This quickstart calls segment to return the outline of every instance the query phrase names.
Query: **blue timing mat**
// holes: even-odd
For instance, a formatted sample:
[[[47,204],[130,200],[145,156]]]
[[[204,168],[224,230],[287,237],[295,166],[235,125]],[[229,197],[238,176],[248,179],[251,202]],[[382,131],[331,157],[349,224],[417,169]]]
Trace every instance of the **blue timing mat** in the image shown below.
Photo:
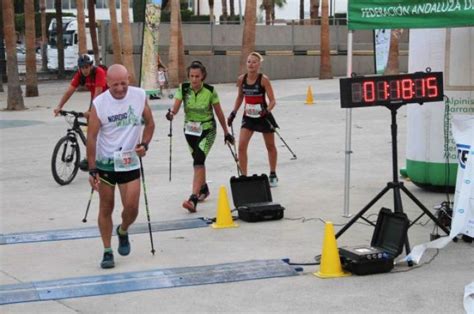
[[[32,232],[5,234],[0,234],[0,245],[14,244],[34,242],[56,241],[100,237],[100,234],[97,226],[91,227],[72,229],[52,230]],[[151,223],[152,232],[176,230],[205,227],[208,226],[208,222],[202,218],[193,218],[191,219],[187,219],[168,221],[157,222]],[[147,222],[146,223],[134,224],[130,227],[129,232],[131,234],[149,233]]]
[[[293,267],[281,260],[258,260],[252,261],[202,266],[151,270],[140,272],[121,273],[98,276],[82,277],[18,284],[0,286],[0,305],[4,304],[51,300],[111,294],[135,291],[177,287],[242,281],[278,277],[297,276],[297,272]]]

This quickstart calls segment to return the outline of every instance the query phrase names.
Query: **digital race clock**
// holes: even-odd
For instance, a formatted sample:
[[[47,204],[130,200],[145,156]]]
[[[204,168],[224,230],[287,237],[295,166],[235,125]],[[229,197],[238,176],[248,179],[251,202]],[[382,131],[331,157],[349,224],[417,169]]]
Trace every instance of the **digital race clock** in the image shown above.
[[[419,103],[439,101],[443,100],[443,72],[417,72],[415,73],[398,75],[358,77],[344,78],[340,79],[340,91],[341,107],[346,108],[376,106],[402,105],[408,103]]]

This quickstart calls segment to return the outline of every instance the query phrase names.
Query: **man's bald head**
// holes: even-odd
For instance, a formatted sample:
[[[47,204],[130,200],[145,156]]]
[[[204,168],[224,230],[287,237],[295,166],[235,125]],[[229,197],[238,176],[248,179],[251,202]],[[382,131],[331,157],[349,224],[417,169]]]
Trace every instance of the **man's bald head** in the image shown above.
[[[113,64],[108,68],[107,75],[107,83],[109,87],[110,92],[113,97],[117,99],[121,99],[125,97],[128,89],[129,80],[129,75],[127,69],[123,65],[119,64]]]

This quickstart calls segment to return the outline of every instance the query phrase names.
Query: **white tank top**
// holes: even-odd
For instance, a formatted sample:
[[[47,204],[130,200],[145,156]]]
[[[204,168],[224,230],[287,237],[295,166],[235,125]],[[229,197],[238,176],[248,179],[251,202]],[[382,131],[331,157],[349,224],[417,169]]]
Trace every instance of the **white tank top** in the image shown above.
[[[96,150],[96,164],[97,168],[107,171],[114,171],[114,154],[116,157],[117,152],[126,152],[133,151],[140,140],[143,122],[142,116],[146,100],[146,95],[144,90],[140,88],[129,86],[126,96],[122,99],[114,99],[108,90],[94,99],[93,104],[96,110],[101,125],[97,139]]]

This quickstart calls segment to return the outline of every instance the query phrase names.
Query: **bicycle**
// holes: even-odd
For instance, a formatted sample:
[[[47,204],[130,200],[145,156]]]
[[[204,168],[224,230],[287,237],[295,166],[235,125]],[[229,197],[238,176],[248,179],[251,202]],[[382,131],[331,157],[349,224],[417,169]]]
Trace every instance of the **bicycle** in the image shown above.
[[[55,146],[52,154],[51,167],[53,177],[56,182],[61,185],[66,185],[72,182],[76,175],[79,169],[80,157],[80,145],[78,138],[86,145],[86,137],[80,126],[87,126],[86,122],[79,121],[79,118],[83,118],[84,114],[81,112],[60,110],[59,114],[65,117],[66,121],[71,126],[67,130],[67,134],[59,139],[59,140]]]

